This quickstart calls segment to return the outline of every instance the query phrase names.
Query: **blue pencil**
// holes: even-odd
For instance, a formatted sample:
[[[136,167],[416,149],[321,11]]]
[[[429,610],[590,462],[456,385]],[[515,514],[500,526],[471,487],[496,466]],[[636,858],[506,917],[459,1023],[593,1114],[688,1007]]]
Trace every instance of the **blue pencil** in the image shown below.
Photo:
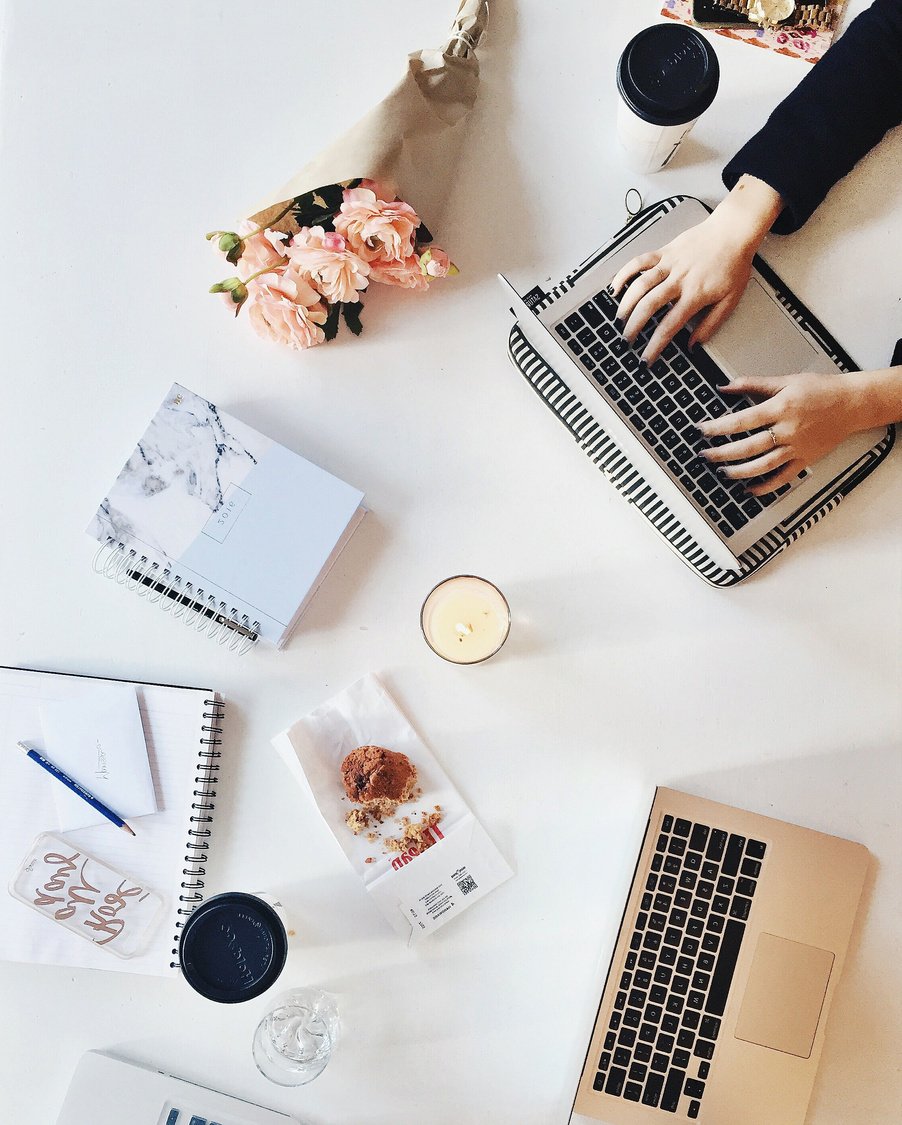
[[[20,740],[17,745],[27,756],[110,821],[119,828],[135,836],[134,830],[121,818],[75,780],[51,762],[40,753]]]

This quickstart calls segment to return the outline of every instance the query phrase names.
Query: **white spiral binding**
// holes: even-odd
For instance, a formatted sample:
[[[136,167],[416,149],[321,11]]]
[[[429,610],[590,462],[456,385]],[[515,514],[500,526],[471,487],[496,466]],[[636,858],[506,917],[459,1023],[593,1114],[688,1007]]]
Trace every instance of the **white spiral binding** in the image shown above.
[[[187,842],[180,887],[178,917],[173,942],[171,968],[179,968],[178,949],[182,930],[187,919],[203,899],[206,869],[203,865],[208,861],[209,841],[211,836],[218,778],[224,704],[221,700],[206,699],[204,716],[205,724],[201,727],[202,737],[198,740],[202,748],[198,754]]]
[[[243,656],[259,639],[259,622],[250,620],[247,616],[174,573],[170,567],[151,560],[109,537],[98,549],[92,562],[95,572],[118,583],[178,619],[183,619],[184,624],[206,634],[230,651]]]

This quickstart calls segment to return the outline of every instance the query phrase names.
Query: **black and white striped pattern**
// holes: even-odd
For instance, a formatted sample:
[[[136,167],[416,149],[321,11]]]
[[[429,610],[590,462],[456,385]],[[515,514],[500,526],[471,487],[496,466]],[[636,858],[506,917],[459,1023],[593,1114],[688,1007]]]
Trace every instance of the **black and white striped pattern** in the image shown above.
[[[893,446],[895,431],[891,426],[883,439],[786,521],[764,536],[741,556],[738,570],[727,570],[713,563],[583,404],[531,346],[515,323],[510,333],[508,349],[511,361],[621,495],[636,506],[679,557],[713,587],[734,586],[757,571],[838,506],[842,499],[875,468]],[[645,210],[618,232],[611,241],[569,274],[536,305],[536,312],[563,296],[586,270],[617,248],[625,237],[633,237],[639,230],[674,208],[683,197],[672,197]],[[818,321],[786,291],[766,263],[756,262],[770,283],[779,289],[781,302],[822,344],[844,370],[855,370],[854,363]]]

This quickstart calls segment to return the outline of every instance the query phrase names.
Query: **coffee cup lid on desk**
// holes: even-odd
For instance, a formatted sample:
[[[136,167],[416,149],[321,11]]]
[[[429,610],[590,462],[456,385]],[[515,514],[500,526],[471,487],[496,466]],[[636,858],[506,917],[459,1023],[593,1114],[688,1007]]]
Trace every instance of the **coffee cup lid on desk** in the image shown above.
[[[622,98],[631,111],[644,121],[659,126],[674,126],[694,121],[712,104],[719,85],[719,65],[715,52],[702,35],[684,24],[655,24],[638,33],[627,45],[620,58],[617,70],[617,85]]]
[[[255,998],[273,985],[283,969],[287,955],[288,938],[285,926],[276,910],[267,902],[252,894],[233,892],[213,897],[196,908],[185,925],[179,945],[180,966],[187,983],[205,998],[222,1003],[238,1003]]]

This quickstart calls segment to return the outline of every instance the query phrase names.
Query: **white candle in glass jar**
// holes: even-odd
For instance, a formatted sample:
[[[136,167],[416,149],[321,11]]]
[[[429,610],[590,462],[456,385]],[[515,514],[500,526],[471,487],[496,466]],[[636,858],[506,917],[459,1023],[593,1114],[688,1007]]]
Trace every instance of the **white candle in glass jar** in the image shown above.
[[[459,575],[445,580],[437,585],[426,598],[421,611],[421,627],[427,643],[442,658],[458,664],[471,664],[480,662],[495,654],[506,641],[510,628],[510,610],[506,599],[499,589],[487,580],[472,575]]]

